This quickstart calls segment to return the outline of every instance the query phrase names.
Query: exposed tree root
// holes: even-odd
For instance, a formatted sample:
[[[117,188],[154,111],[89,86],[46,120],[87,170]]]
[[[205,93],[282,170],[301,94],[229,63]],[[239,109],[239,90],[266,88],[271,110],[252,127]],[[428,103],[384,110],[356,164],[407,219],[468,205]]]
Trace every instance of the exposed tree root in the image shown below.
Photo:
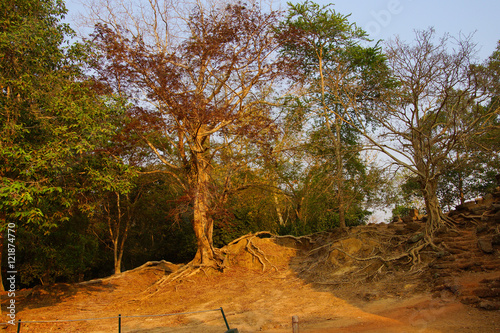
[[[133,272],[135,271],[147,269],[163,270],[165,269],[161,266],[164,265],[175,265],[174,263],[168,262],[164,260],[159,260],[161,261],[149,261],[142,265],[131,270],[126,271],[121,274]]]
[[[420,251],[426,247],[430,244],[430,242],[426,240],[424,240],[415,246],[409,249],[407,253],[411,257],[412,267],[409,269],[412,270],[418,265],[421,264],[421,260]]]
[[[404,266],[410,274],[422,272],[422,251],[427,248],[433,251],[444,251],[443,244],[439,246],[434,243],[434,236],[437,231],[444,226],[449,230],[456,227],[451,219],[443,214],[443,220],[438,223],[428,223],[418,231],[423,234],[419,240],[414,243],[410,239],[416,234],[409,232],[401,234],[379,230],[363,230],[351,232],[347,235],[343,233],[320,233],[312,235],[298,237],[289,235],[279,236],[266,231],[245,235],[229,243],[225,248],[216,251],[217,259],[213,265],[203,265],[192,263],[182,266],[176,271],[163,277],[145,291],[146,297],[150,297],[162,290],[164,286],[186,279],[201,273],[207,274],[209,270],[221,271],[229,265],[228,261],[232,254],[231,252],[235,244],[238,251],[245,251],[258,261],[264,272],[270,268],[278,272],[279,270],[272,262],[265,250],[256,240],[260,238],[268,238],[277,241],[287,239],[292,240],[293,245],[298,251],[297,256],[301,260],[295,261],[296,265],[294,269],[301,274],[318,274],[317,267],[330,263],[333,250],[344,255],[336,259],[341,262],[347,258],[363,264],[346,264],[354,269],[343,276],[352,283],[359,281],[367,281],[376,279],[381,275],[392,272],[393,265]],[[361,256],[338,245],[341,241],[356,237],[358,240],[373,239],[376,243],[371,250],[365,247]],[[340,282],[325,282],[325,284],[335,284]],[[334,267],[340,264],[333,260]],[[381,263],[379,267],[375,265],[377,261]],[[398,247],[398,253],[393,252]]]
[[[166,275],[161,278],[148,288],[141,293],[146,295],[140,299],[142,300],[149,298],[153,296],[162,290],[164,286],[175,282],[185,280],[201,272],[206,274],[206,269],[220,270],[219,266],[213,265],[198,265],[190,263],[180,267],[176,272]],[[151,290],[154,289],[154,291]]]
[[[278,237],[287,237],[285,236],[278,236],[266,231],[258,232],[253,234],[249,234],[241,237],[235,240],[228,244],[228,247],[237,243],[243,240],[247,241],[245,249],[248,252],[259,261],[262,266],[263,273],[266,269],[266,261],[276,271],[278,271],[278,268],[272,264],[268,257],[266,256],[265,252],[260,249],[253,241],[256,238],[265,238],[262,236],[266,236],[266,238],[270,238],[275,239]],[[290,236],[294,238],[296,237]]]
[[[302,244],[303,244],[304,239],[305,240],[309,242],[309,244],[313,244],[316,243],[313,239],[312,237],[317,234],[314,234],[310,236],[300,236],[298,237],[290,235],[285,235],[281,236],[275,235],[271,236],[275,239],[292,239]],[[321,232],[320,234],[321,234],[325,232]]]
[[[265,262],[267,262],[276,270],[274,271],[278,271],[278,268],[274,265],[271,262],[267,257],[263,251],[252,242],[252,239],[256,237],[254,235],[254,237],[247,239],[247,243],[246,247],[245,247],[247,251],[257,258],[262,265],[262,271],[264,272],[266,268],[266,266]],[[258,251],[257,252],[256,254],[254,250]]]
[[[415,235],[408,236],[389,233],[382,231],[363,231],[357,234],[352,234],[348,237],[336,239],[325,244],[322,244],[308,251],[305,257],[311,257],[316,255],[319,251],[324,251],[321,257],[311,260],[311,264],[306,268],[301,271],[309,274],[317,267],[329,261],[332,251],[337,251],[347,257],[358,262],[369,262],[378,260],[384,264],[378,270],[373,277],[378,274],[382,274],[381,272],[389,263],[398,261],[407,258],[407,262],[399,262],[403,265],[410,265],[408,272],[414,274],[422,272],[422,267],[423,259],[421,255],[424,249],[429,248],[437,252],[443,251],[442,248],[434,243],[434,235],[439,228],[430,228],[427,224],[425,229],[421,231],[423,234],[421,239],[412,245],[409,238]],[[368,234],[370,239],[376,239],[379,244],[368,256],[357,256],[350,253],[343,248],[334,245],[347,238],[359,237],[362,234]],[[373,273],[359,275],[371,266],[370,270],[374,269],[373,264],[368,265],[359,265],[359,269],[347,274],[354,280],[362,280],[369,277]],[[455,229],[455,223],[447,217],[443,221],[441,225],[445,225],[447,229]],[[401,248],[400,252],[394,256],[394,248]],[[384,253],[392,253],[393,255],[389,256],[384,255]]]
[[[217,263],[213,265],[202,265],[190,263],[182,266],[176,271],[159,279],[156,283],[143,292],[149,297],[152,296],[158,292],[165,286],[174,282],[184,280],[201,272],[207,274],[205,270],[213,270],[220,271],[226,268],[227,264],[224,257],[227,254],[219,250],[218,254],[221,258],[221,263]],[[227,247],[236,244],[241,241],[246,240],[245,250],[258,260],[262,267],[263,272],[267,269],[268,265],[276,271],[280,271],[269,259],[264,251],[255,244],[254,240],[257,238],[267,238],[276,239],[291,238],[301,243],[305,241],[312,243],[314,242],[312,238],[308,236],[297,237],[293,236],[277,236],[267,231],[264,231],[242,236],[228,244]],[[153,288],[157,289],[154,292],[150,293]]]
[[[456,222],[451,218],[447,215],[441,213],[440,216],[443,224],[449,227],[453,227],[453,229],[456,225]]]
[[[257,237],[261,238],[265,238],[264,237],[258,237],[261,236],[267,236],[267,238],[272,238],[277,237],[270,232],[266,231],[260,231],[262,232],[257,232],[252,234],[248,234],[240,237],[234,240],[227,245],[228,246],[234,245],[235,244],[244,239],[253,238]]]
[[[189,263],[180,267],[178,270],[168,275],[165,275],[142,293],[147,295],[141,299],[150,298],[163,289],[164,286],[171,284],[175,282],[185,280],[201,272],[208,276],[207,270],[223,271],[226,268],[227,264],[225,260],[225,253],[219,250],[216,251],[217,258],[213,264],[209,265],[203,265],[195,263]],[[266,255],[252,240],[256,238],[265,238],[262,236],[267,236],[267,238],[274,238],[275,236],[269,232],[263,231],[265,232],[259,232],[252,234],[243,236],[231,242],[228,246],[235,244],[243,240],[247,241],[245,248],[251,255],[257,258],[261,264],[264,272],[267,266],[266,263],[272,266],[272,268],[278,271],[277,267],[273,265]]]
[[[330,250],[336,250],[343,253],[344,254],[357,261],[363,261],[380,260],[383,262],[388,262],[398,260],[405,257],[408,257],[409,253],[404,253],[394,257],[389,258],[385,258],[381,256],[378,255],[365,258],[362,258],[356,257],[337,247],[331,247]]]
[[[149,261],[140,266],[130,270],[124,271],[122,273],[113,275],[108,277],[95,279],[78,283],[78,285],[85,285],[98,284],[123,277],[123,276],[137,271],[144,270],[156,270],[164,272],[165,271],[165,267],[170,265],[175,266],[175,265],[171,263],[164,260],[158,261]]]

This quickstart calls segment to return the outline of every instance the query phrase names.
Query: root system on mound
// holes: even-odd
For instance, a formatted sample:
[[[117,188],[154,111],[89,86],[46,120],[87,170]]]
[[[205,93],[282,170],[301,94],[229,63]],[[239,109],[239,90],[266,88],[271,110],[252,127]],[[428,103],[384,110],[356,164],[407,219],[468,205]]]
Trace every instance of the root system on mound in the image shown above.
[[[221,261],[215,266],[188,264],[183,266],[160,279],[152,288],[160,290],[162,286],[187,279],[196,274],[203,274],[207,275],[223,271],[229,267],[240,267],[253,270],[282,273],[291,272],[301,279],[317,285],[334,287],[382,281],[390,286],[391,282],[397,292],[410,286],[424,286],[430,288],[439,281],[440,277],[453,275],[453,270],[463,270],[473,267],[483,260],[481,255],[497,253],[500,245],[500,193],[483,204],[460,209],[446,215],[445,224],[435,230],[429,230],[425,217],[417,216],[387,224],[374,224],[324,232],[298,237],[289,235],[279,236],[266,231],[245,235],[233,241],[216,252]],[[494,257],[484,257],[485,264],[480,267],[489,270],[496,270],[500,268]],[[474,262],[456,258],[469,255],[471,251],[476,252]],[[457,248],[454,243],[458,242],[468,245]]]

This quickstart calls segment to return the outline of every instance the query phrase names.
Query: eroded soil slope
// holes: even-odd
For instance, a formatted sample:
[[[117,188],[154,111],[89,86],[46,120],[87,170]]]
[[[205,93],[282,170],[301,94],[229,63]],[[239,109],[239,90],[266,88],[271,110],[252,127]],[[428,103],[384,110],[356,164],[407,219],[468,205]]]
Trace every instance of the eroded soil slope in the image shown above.
[[[436,248],[428,245],[416,252],[411,251],[423,242],[422,234],[425,230],[425,217],[416,216],[389,224],[371,225],[297,238],[289,236],[279,237],[266,233],[245,236],[223,248],[227,268],[222,272],[205,268],[192,275],[176,276],[178,267],[167,262],[149,263],[138,269],[105,279],[72,285],[62,284],[18,292],[18,319],[25,321],[71,320],[110,317],[106,319],[52,323],[24,323],[20,332],[118,332],[118,314],[122,315],[122,332],[225,332],[226,327],[218,308],[223,308],[230,326],[244,332],[291,332],[291,317],[299,316],[300,332],[498,332],[500,328],[500,210],[498,195],[459,209],[451,214],[456,223],[439,231],[434,240]],[[131,317],[169,313],[190,313],[176,316]],[[4,332],[16,332],[16,327],[3,325]],[[2,297],[4,311],[7,299]],[[4,313],[1,321],[8,320]]]

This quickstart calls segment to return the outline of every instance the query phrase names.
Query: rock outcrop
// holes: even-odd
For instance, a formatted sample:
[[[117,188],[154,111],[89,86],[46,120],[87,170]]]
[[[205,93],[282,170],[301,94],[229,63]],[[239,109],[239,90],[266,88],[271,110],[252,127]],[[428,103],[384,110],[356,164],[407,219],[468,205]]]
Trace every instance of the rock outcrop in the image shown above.
[[[448,213],[458,227],[452,231],[439,233],[435,239],[435,243],[445,249],[442,256],[429,265],[434,282],[435,292],[439,294],[446,292],[460,298],[463,303],[473,305],[486,310],[500,310],[500,184],[493,192],[473,201],[457,206],[455,210]],[[480,273],[491,274],[491,278],[484,279]],[[466,272],[470,272],[468,276],[464,277]]]

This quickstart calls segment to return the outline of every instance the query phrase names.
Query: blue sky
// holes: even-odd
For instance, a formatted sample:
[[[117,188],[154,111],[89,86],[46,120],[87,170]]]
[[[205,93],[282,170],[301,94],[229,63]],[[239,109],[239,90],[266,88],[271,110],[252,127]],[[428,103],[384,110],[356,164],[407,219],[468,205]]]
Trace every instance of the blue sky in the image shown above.
[[[473,39],[478,45],[480,59],[485,59],[494,51],[500,38],[500,1],[496,0],[392,0],[342,0],[330,1],[318,0],[314,2],[322,5],[332,3],[335,10],[342,14],[352,14],[349,20],[369,32],[371,38],[376,40],[380,39],[387,40],[396,35],[407,41],[413,40],[415,28],[419,30],[434,27],[439,37],[448,32],[453,36],[457,36],[461,33],[467,35],[475,32]]]
[[[371,38],[377,40],[381,39],[387,40],[398,34],[404,40],[409,41],[413,40],[415,29],[426,29],[433,26],[439,36],[449,32],[453,36],[457,36],[461,33],[466,34],[475,33],[473,40],[478,44],[480,58],[485,59],[493,52],[500,38],[500,1],[496,0],[391,0],[338,0],[334,1],[322,0],[316,0],[315,2],[322,5],[333,3],[333,9],[342,14],[351,14],[350,21],[365,29],[369,33]],[[69,19],[76,14],[77,10],[81,7],[78,0],[67,0],[66,4],[69,10]],[[287,0],[281,0],[282,9],[286,8]],[[294,4],[298,1],[290,1]]]

